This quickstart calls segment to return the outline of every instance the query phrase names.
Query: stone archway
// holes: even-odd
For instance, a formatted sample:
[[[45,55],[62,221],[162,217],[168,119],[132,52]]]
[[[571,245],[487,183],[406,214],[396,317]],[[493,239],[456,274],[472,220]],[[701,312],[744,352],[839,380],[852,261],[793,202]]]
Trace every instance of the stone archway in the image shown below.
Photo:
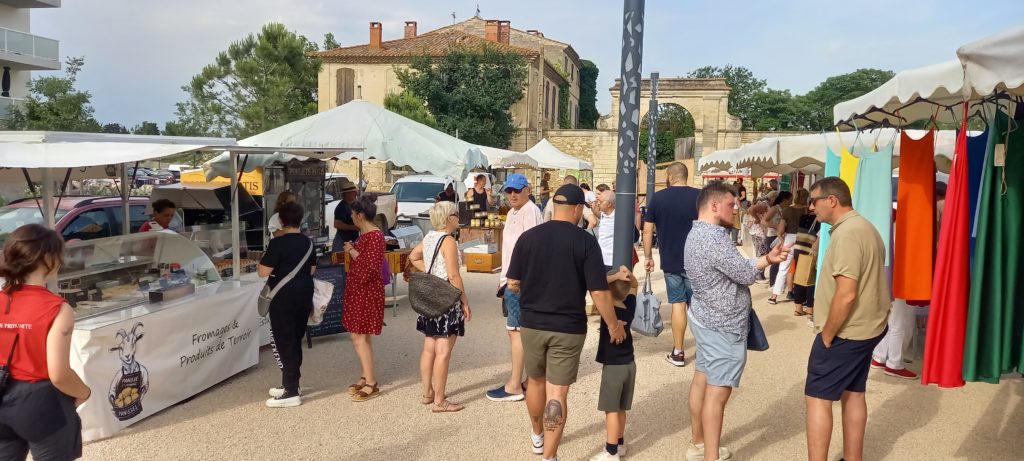
[[[695,127],[694,136],[701,151],[700,155],[707,155],[719,149],[736,147],[740,146],[742,124],[740,119],[728,113],[728,103],[731,89],[722,78],[661,78],[658,83],[658,104],[675,104],[685,109],[693,116]],[[606,123],[608,129],[617,129],[619,120],[619,90],[620,82],[617,78],[615,85],[610,88],[612,100],[610,115]],[[650,80],[644,78],[641,89],[641,100],[639,118],[644,119],[649,108],[650,90]]]

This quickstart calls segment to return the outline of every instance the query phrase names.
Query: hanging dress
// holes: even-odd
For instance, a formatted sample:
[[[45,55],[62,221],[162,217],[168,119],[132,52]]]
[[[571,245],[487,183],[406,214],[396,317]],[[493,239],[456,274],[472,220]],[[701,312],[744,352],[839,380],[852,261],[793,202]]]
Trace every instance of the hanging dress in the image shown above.
[[[854,188],[852,188],[854,209],[874,225],[885,245],[886,251],[886,267],[890,264],[889,252],[890,246],[892,214],[892,187],[891,183],[892,173],[893,142],[889,142],[886,146],[877,151],[872,151],[862,144],[855,148],[860,155]],[[845,171],[846,158],[844,157],[842,167]]]
[[[936,384],[941,387],[959,387],[964,385],[963,374],[964,341],[967,310],[969,279],[969,183],[966,132],[966,121],[964,121],[957,139],[949,181],[945,209],[940,228],[935,274],[932,286],[931,305],[925,338],[925,350],[921,379],[923,384]],[[965,106],[964,119],[967,110]]]
[[[929,131],[922,139],[914,140],[904,130],[901,134],[896,222],[894,230],[892,291],[895,298],[906,300],[929,300],[931,295],[935,226],[935,166],[934,153],[935,131]]]
[[[970,223],[969,228],[971,233],[970,242],[970,253],[972,262],[974,258],[974,250],[976,242],[976,222],[977,218],[978,202],[980,198],[982,174],[985,167],[988,136],[988,130],[981,135],[967,138],[967,145],[970,195],[969,200],[970,214],[969,212]]]
[[[859,169],[859,165],[860,159],[852,154],[848,148],[843,144],[841,147],[841,159],[839,176],[848,186],[850,188],[851,194],[855,194],[856,182]]]
[[[826,146],[826,156],[823,177],[836,177],[840,176],[841,166],[841,157],[835,154],[830,147]],[[824,223],[820,223],[820,229],[818,233],[818,248],[817,263],[816,267],[822,267],[823,261],[830,239],[831,225]]]
[[[1024,370],[1024,294],[1021,264],[1024,254],[1021,242],[1022,220],[1024,213],[1024,116],[1012,122],[1004,113],[998,112],[989,139],[986,167],[983,173],[981,197],[978,218],[978,229],[969,303],[963,361],[963,379],[997,384],[1002,374]],[[1005,156],[997,160],[995,153],[999,145],[1005,146]]]

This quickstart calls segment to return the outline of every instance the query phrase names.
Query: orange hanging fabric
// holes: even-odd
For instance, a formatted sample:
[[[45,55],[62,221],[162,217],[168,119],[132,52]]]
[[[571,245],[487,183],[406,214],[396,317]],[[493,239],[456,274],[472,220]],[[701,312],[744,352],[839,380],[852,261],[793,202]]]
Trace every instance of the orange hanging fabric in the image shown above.
[[[918,140],[911,139],[904,130],[901,135],[895,237],[892,288],[894,297],[899,299],[924,301],[930,299],[932,290],[933,258],[935,237],[935,189],[934,132],[930,130],[925,136]]]

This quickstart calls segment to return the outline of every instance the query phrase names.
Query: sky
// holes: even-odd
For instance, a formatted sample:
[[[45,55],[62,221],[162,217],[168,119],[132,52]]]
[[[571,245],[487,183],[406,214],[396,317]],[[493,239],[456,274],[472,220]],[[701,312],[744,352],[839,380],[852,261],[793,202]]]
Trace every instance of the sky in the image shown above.
[[[623,2],[610,0],[376,0],[180,0],[172,2],[128,0],[63,0],[61,8],[32,10],[32,34],[60,40],[60,56],[85,56],[86,62],[77,86],[91,93],[96,118],[102,123],[120,123],[130,127],[145,120],[162,124],[174,119],[175,103],[185,98],[180,88],[232,42],[258,31],[266,22],[278,22],[320,44],[329,31],[342,46],[368,43],[368,22],[382,21],[384,40],[401,38],[404,21],[415,20],[421,33],[452,23],[452,12],[459,21],[472,17],[479,6],[483,19],[509,19],[514,29],[538,29],[548,37],[571,44],[582,58],[594,61],[599,68],[598,111],[609,113],[610,87],[619,74]],[[970,6],[970,2],[947,0],[876,0],[844,1],[809,0],[712,2],[693,0],[647,0],[642,70],[645,76],[658,70],[663,78],[683,75],[700,66],[730,64],[747,67],[772,88],[804,94],[827,77],[869,67],[899,71],[953,59],[959,46],[1024,23],[1024,0],[990,0]]]

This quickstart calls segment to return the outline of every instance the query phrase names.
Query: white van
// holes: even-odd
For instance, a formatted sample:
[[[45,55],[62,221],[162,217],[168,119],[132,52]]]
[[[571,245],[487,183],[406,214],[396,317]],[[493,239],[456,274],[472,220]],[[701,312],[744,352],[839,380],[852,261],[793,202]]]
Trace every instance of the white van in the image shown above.
[[[438,194],[451,185],[456,191],[457,200],[460,200],[457,186],[454,179],[448,176],[443,177],[431,175],[415,175],[401,178],[393,186],[390,192],[396,196],[398,207],[397,220],[400,225],[412,225],[412,219],[420,214],[428,211],[433,205]]]

